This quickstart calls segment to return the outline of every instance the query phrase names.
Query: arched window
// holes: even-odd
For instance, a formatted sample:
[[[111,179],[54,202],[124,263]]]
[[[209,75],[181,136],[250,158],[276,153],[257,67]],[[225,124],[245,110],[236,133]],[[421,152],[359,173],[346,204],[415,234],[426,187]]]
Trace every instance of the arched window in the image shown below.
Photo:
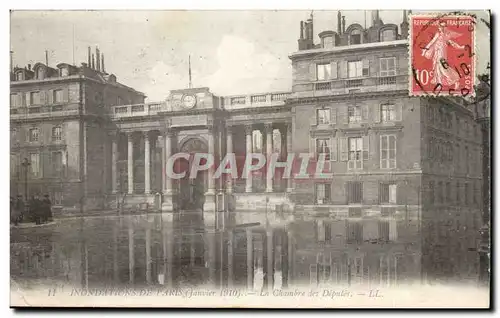
[[[37,79],[44,79],[45,71],[43,67],[39,67],[37,70]]]
[[[69,71],[68,67],[64,67],[60,69],[60,76],[67,76],[69,75]]]
[[[323,41],[323,48],[333,48],[335,45],[334,37],[332,36],[327,36],[322,39]]]
[[[21,72],[16,73],[16,79],[17,81],[21,81],[24,80],[24,74],[21,70]]]
[[[361,31],[357,29],[354,29],[350,34],[350,45],[357,44],[361,44]]]
[[[392,29],[386,29],[381,32],[381,42],[389,41],[393,41],[396,40],[396,35],[394,30]]]

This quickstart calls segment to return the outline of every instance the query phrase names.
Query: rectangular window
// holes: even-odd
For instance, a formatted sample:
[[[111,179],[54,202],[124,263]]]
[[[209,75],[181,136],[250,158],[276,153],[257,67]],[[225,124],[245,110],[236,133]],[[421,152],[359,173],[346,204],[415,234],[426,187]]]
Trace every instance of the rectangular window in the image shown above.
[[[362,111],[361,106],[349,106],[348,109],[348,122],[351,123],[357,123],[361,122],[362,116]]]
[[[325,63],[323,64],[318,64],[316,65],[317,69],[317,80],[327,80],[332,78],[331,65],[330,63]]]
[[[363,200],[363,183],[358,181],[350,181],[346,183],[347,189],[347,203],[350,204],[361,204]]]
[[[63,90],[54,90],[53,93],[53,103],[59,103],[63,102],[64,97]]]
[[[381,204],[396,204],[397,200],[397,185],[393,183],[381,183],[379,186],[379,199]]]
[[[21,106],[20,97],[22,96],[19,94],[11,94],[10,97],[10,104],[12,108],[18,107]]]
[[[389,41],[393,41],[396,40],[395,31],[391,29],[389,29],[381,32],[381,42]]]
[[[456,200],[458,206],[461,202],[461,186],[459,182],[457,182],[456,187]]]
[[[39,153],[31,153],[30,156],[30,166],[31,172],[33,177],[39,177],[40,175],[40,157]]]
[[[52,140],[55,141],[61,141],[62,139],[62,128],[61,126],[57,126],[52,128]]]
[[[331,120],[331,110],[328,108],[324,109],[317,109],[317,125],[326,125],[330,124]]]
[[[32,142],[38,142],[39,140],[39,129],[37,128],[31,128],[29,131],[29,141]]]
[[[396,120],[396,110],[395,105],[391,104],[383,104],[385,105],[381,105],[381,121],[384,122],[392,122]]]
[[[331,148],[330,141],[329,137],[328,139],[319,138],[317,139],[316,140],[316,158],[318,159],[321,153],[325,155],[325,160],[330,160],[330,150]]]
[[[396,136],[392,135],[380,135],[380,156],[381,160],[380,165],[381,169],[392,169],[396,168]]]
[[[332,231],[331,229],[331,225],[323,220],[317,220],[316,223],[316,230],[318,242],[330,242],[331,240],[331,235]]]
[[[326,204],[330,202],[331,194],[331,184],[319,183],[315,185],[316,203],[317,204]]]
[[[19,173],[19,168],[18,155],[14,154],[10,154],[10,174],[11,180],[15,180],[19,179],[19,176],[18,171]]]
[[[30,92],[30,99],[31,105],[39,105],[41,104],[40,93],[41,92]]]
[[[363,242],[363,226],[362,222],[349,220],[348,222],[347,220],[347,228],[348,226],[347,233],[347,243],[352,244],[362,244]]]
[[[16,75],[16,80],[18,81],[22,81],[24,78],[23,74],[24,75],[22,72],[18,72]]]
[[[363,61],[352,61],[348,62],[348,76],[349,78],[353,78],[362,77],[363,75]]]
[[[62,176],[63,172],[63,152],[59,151],[55,151],[57,152],[52,152],[51,157],[52,170],[53,176]]]
[[[348,138],[349,155],[348,164],[348,168],[349,170],[353,170],[362,169],[363,149],[363,138],[361,137],[350,137],[352,138]]]
[[[391,76],[395,76],[396,74],[396,61],[395,57],[391,57],[389,58],[380,58],[380,76],[382,77]]]

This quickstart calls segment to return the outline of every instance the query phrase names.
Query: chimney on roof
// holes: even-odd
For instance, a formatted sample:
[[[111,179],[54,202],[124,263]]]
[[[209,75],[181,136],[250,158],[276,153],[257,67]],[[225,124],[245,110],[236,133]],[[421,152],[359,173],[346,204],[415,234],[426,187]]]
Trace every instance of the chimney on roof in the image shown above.
[[[102,72],[105,73],[105,69],[104,58],[104,54],[102,54],[101,60],[102,68]]]
[[[403,10],[403,20],[401,24],[400,23],[401,33],[401,37],[403,38],[407,38],[409,34],[409,27],[407,11],[405,10]]]
[[[101,70],[100,63],[100,52],[97,46],[96,49],[96,67],[97,71],[100,71]]]
[[[372,10],[372,26],[376,26],[378,23],[380,19],[379,16],[379,10]]]
[[[341,25],[341,20],[342,18],[341,13],[342,12],[338,11],[337,18],[337,31],[338,35],[341,35],[342,34]]]
[[[345,29],[346,23],[345,16],[342,16],[342,33],[345,33]]]
[[[31,71],[31,64],[26,65],[28,66],[28,70]]]
[[[92,53],[91,68],[95,70],[95,57],[93,53]]]
[[[90,68],[91,64],[91,48],[92,47],[88,46],[88,60],[87,64]]]
[[[50,65],[49,64],[48,61],[48,52],[49,51],[45,50],[45,56],[46,66]]]
[[[300,21],[300,40],[303,40],[304,38],[304,22],[302,21]]]

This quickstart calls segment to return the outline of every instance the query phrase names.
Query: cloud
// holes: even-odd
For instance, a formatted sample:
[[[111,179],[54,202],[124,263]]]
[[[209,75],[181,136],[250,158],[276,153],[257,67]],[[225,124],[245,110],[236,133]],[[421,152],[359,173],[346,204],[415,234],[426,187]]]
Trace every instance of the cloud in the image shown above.
[[[195,87],[207,86],[215,95],[227,95],[263,92],[277,90],[287,90],[291,85],[291,73],[289,60],[285,57],[277,56],[257,47],[251,42],[241,37],[230,35],[225,35],[212,56],[207,52],[208,58],[204,59],[204,63],[212,63],[216,65],[212,73],[193,79]],[[150,100],[162,100],[167,96],[169,90],[186,88],[188,84],[188,75],[185,63],[167,63],[159,60],[148,72],[149,81],[142,89],[148,96]],[[193,68],[193,74],[200,74],[198,70]]]

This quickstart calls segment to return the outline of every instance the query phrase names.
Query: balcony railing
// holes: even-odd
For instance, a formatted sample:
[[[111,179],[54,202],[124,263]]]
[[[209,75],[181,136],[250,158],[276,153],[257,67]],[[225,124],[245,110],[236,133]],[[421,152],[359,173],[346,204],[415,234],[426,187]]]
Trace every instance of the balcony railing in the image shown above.
[[[273,106],[284,105],[284,101],[292,94],[288,92],[275,92],[277,93],[258,94],[252,95],[230,96],[223,98],[223,104],[224,108],[229,110],[234,109],[254,107],[266,107]]]
[[[124,105],[116,106],[112,107],[112,116],[117,117],[139,116],[143,116],[154,115],[161,111],[166,111],[168,106],[164,103],[155,102],[155,103],[138,104],[130,105]]]
[[[401,75],[382,77],[370,77],[351,79],[337,79],[325,82],[318,82],[300,83],[294,85],[294,97],[300,97],[330,95],[347,94],[351,91],[362,92],[387,91],[396,90],[404,90],[408,88],[408,75],[406,74]]]
[[[30,118],[41,118],[45,117],[56,116],[77,115],[79,112],[78,105],[74,104],[68,104],[64,105],[51,105],[20,107],[11,108],[10,111],[11,119],[17,119],[29,117]]]

